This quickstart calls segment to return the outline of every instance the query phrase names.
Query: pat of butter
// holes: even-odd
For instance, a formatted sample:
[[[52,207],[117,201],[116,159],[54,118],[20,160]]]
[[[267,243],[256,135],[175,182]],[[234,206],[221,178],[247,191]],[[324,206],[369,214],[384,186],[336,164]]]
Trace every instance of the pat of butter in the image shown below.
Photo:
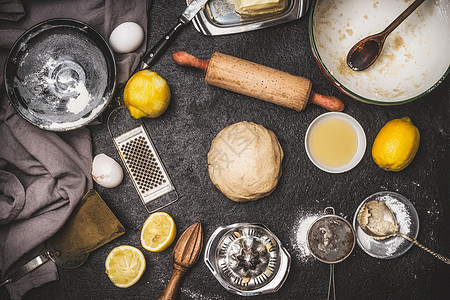
[[[273,12],[279,11],[284,8],[286,4],[286,0],[235,0],[234,3],[236,12],[240,14],[257,14]]]

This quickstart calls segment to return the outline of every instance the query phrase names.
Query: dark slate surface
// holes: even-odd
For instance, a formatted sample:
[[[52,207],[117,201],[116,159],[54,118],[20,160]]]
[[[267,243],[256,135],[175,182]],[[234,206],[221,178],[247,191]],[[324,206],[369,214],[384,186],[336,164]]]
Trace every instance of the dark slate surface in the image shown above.
[[[236,35],[213,37],[202,36],[190,25],[182,31],[167,54],[152,68],[166,79],[172,91],[172,99],[168,111],[159,118],[144,121],[164,163],[182,199],[165,210],[174,217],[178,231],[177,236],[193,222],[201,220],[204,227],[206,241],[218,226],[241,222],[260,222],[268,226],[285,245],[292,256],[291,272],[283,287],[275,294],[261,296],[254,299],[326,299],[329,267],[315,260],[301,261],[295,243],[295,228],[298,221],[304,214],[319,212],[326,206],[333,206],[337,212],[351,221],[355,210],[362,200],[373,193],[384,190],[397,191],[411,200],[418,212],[420,220],[419,241],[440,253],[450,256],[450,225],[448,136],[449,126],[449,78],[430,94],[410,104],[391,107],[375,106],[361,103],[339,92],[323,75],[314,61],[308,38],[308,21],[306,16],[300,20],[272,28]],[[184,50],[202,58],[208,58],[216,50],[312,79],[314,91],[342,98],[346,105],[345,112],[356,118],[365,130],[368,144],[365,156],[356,168],[346,173],[335,175],[325,173],[317,168],[308,160],[303,144],[306,130],[310,122],[326,110],[312,105],[300,113],[206,85],[201,71],[177,66],[171,61],[170,52]],[[156,299],[171,277],[173,245],[163,253],[151,253],[143,249],[139,240],[141,226],[148,215],[142,205],[129,178],[125,177],[122,184],[114,189],[95,188],[126,228],[126,234],[91,254],[84,265],[74,270],[60,269],[60,280],[30,291],[24,299]],[[276,190],[268,197],[253,203],[234,203],[221,194],[210,181],[207,169],[207,154],[211,141],[220,130],[229,125],[244,120],[258,123],[275,132],[284,150],[283,175]],[[398,259],[382,260],[371,258],[357,246],[351,256],[336,266],[336,286],[338,299],[448,299],[449,267],[415,246]],[[421,132],[421,141],[417,156],[409,167],[398,173],[385,172],[377,167],[371,157],[371,146],[378,131],[389,120],[409,115]],[[139,282],[129,289],[120,289],[113,286],[104,272],[104,262],[109,251],[120,244],[129,244],[142,249],[147,261],[147,269]],[[240,299],[222,288],[201,260],[185,277],[181,285],[180,299]],[[150,12],[149,44],[153,46],[176,21],[177,16],[185,7],[184,0],[155,1]],[[91,127],[95,154],[104,153],[120,160],[104,125]],[[7,297],[3,288],[0,297]]]

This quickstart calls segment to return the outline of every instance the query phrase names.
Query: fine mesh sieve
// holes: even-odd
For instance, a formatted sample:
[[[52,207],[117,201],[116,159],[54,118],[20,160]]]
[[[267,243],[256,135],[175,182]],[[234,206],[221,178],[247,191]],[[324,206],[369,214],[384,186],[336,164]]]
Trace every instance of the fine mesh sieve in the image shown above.
[[[223,286],[229,291],[242,296],[249,296],[275,292],[280,288],[286,279],[289,272],[290,264],[290,256],[281,244],[277,237],[263,225],[247,223],[239,223],[223,227],[219,227],[213,234],[208,242],[205,254],[205,262],[219,282]]]
[[[177,201],[178,195],[174,186],[162,162],[150,137],[142,121],[129,120],[132,118],[125,118],[119,113],[126,111],[122,105],[111,112],[107,121],[107,126],[112,139],[131,179],[147,211],[151,213],[161,209]],[[137,122],[139,125],[121,134],[114,136],[112,127],[126,127],[126,123],[122,121],[127,121],[135,126]],[[151,204],[159,207],[149,209],[150,202],[155,202]],[[116,116],[111,121],[112,115]]]
[[[333,299],[336,299],[335,291],[334,268],[334,264],[338,263],[344,260],[350,255],[354,248],[355,244],[355,233],[353,228],[347,220],[339,216],[335,215],[335,210],[331,207],[324,208],[324,215],[313,222],[308,230],[307,237],[308,247],[313,256],[320,261],[330,265],[330,274],[327,299],[330,299],[331,293],[331,288],[333,291]],[[331,214],[326,212],[331,210]]]

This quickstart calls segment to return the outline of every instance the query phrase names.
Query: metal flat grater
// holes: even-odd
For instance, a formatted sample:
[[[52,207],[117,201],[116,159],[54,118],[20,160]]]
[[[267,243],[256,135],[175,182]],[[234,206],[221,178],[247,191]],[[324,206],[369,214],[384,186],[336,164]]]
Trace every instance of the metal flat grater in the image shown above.
[[[110,123],[111,116],[119,111],[124,106],[120,106],[111,112],[108,117],[107,126],[110,134],[131,179],[145,207],[150,214],[157,211],[177,201],[179,197],[173,184],[162,162],[150,137],[142,121],[134,121],[134,123],[139,122],[140,125],[117,136],[114,136],[111,130]],[[165,201],[157,208],[152,210],[147,207],[151,202],[160,203],[161,200]],[[175,199],[168,197],[169,192],[175,194]],[[112,122],[117,122],[116,117]]]

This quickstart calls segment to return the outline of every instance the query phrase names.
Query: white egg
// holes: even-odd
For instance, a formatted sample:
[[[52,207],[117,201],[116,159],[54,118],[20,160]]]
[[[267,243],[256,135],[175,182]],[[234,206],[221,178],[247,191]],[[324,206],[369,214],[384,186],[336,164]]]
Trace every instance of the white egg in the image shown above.
[[[92,167],[92,175],[94,180],[101,186],[107,188],[112,188],[118,186],[122,182],[123,178],[123,171],[121,167],[115,160],[104,154],[99,154],[94,157]]]
[[[116,27],[112,32],[109,39],[109,43],[114,52],[119,53],[128,53],[133,51],[137,49],[141,45],[144,40],[144,31],[140,25],[136,23],[132,22],[125,22]]]

